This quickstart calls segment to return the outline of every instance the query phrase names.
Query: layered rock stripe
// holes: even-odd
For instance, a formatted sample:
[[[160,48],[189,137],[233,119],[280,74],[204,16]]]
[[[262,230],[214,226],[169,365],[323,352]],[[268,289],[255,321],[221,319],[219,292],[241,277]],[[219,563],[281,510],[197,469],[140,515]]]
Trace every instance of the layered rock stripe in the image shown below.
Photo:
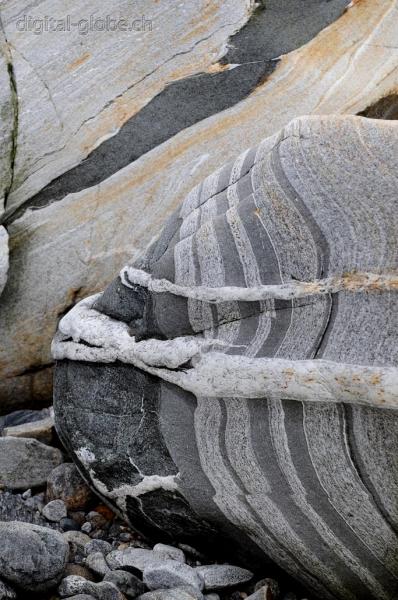
[[[397,374],[397,258],[398,126],[393,122],[351,117],[301,117],[211,175],[189,193],[147,252],[130,267],[186,290],[213,288],[258,290],[263,286],[291,286],[336,278],[347,284],[335,289],[314,289],[307,296],[238,300],[229,295],[212,302],[164,291],[160,293],[128,280],[128,268],[99,296],[87,314],[75,308],[61,322],[54,350],[60,361],[56,376],[56,418],[62,439],[94,486],[141,530],[185,540],[202,536],[209,540],[223,539],[248,561],[272,562],[299,580],[320,598],[349,600],[394,599],[398,592],[397,490],[397,410],[361,405],[361,396],[350,405],[323,396],[307,381],[307,398],[300,401],[284,396],[280,381],[274,381],[275,394],[268,397],[196,395],[168,382],[162,373],[172,373],[176,380],[195,371],[215,343],[227,360],[242,356],[242,368],[259,360],[322,363],[331,364],[330,378],[342,367],[375,368]],[[360,274],[372,274],[390,285],[358,285]],[[125,353],[125,331],[136,336],[133,355]],[[210,362],[205,373],[207,387],[216,386]],[[90,335],[99,323],[97,340]],[[239,381],[239,363],[233,379]]]
[[[57,319],[79,298],[101,290],[132,254],[138,255],[158,232],[164,220],[178,205],[192,188],[215,169],[286,124],[298,114],[361,113],[385,97],[385,107],[376,110],[377,114],[388,115],[396,93],[396,3],[391,0],[362,0],[344,10],[346,3],[338,2],[269,2],[265,11],[248,14],[248,4],[220,4],[213,16],[198,10],[197,19],[210,28],[206,33],[195,28],[197,44],[190,54],[177,54],[188,49],[192,40],[177,50],[176,61],[184,61],[184,72],[170,66],[172,73],[161,77],[158,71],[132,88],[86,124],[94,133],[82,150],[75,151],[80,139],[78,135],[69,143],[70,154],[57,153],[41,159],[40,180],[32,183],[38,172],[19,187],[20,177],[15,178],[13,202],[42,208],[7,217],[11,252],[11,277],[1,300],[0,323],[3,339],[0,351],[0,394],[2,411],[19,404],[48,402],[51,396],[51,360],[49,347]],[[79,119],[79,89],[86,99],[87,86],[97,81],[93,66],[100,59],[95,55],[76,68],[73,81],[65,74],[68,90],[73,84],[74,120]],[[15,19],[18,12],[12,3],[7,6],[6,32],[13,45],[27,44],[24,34],[15,35]],[[53,83],[48,74],[48,66],[34,66],[49,87],[57,108],[62,108],[58,101],[60,82]],[[48,174],[60,173],[79,163],[89,153],[88,162],[77,171],[66,171],[65,177],[48,186]],[[58,65],[62,58],[59,52],[57,67],[64,74],[71,54],[79,50],[71,36],[72,51],[66,51],[63,56],[66,66]],[[32,53],[38,53],[46,37],[32,35]],[[26,82],[20,78],[19,94],[33,84],[25,61]],[[209,95],[209,102],[197,103],[199,82]],[[108,110],[116,115],[119,102],[127,107],[120,118],[105,119]],[[207,41],[199,42],[225,22],[232,23],[231,14],[235,24],[223,27]],[[126,74],[126,87],[134,82],[138,75],[134,69]],[[187,74],[204,73],[180,81],[169,88],[167,84]],[[161,126],[159,136],[153,126],[159,115]],[[82,47],[95,44],[93,38],[88,36]],[[188,101],[175,114],[181,98]],[[155,11],[170,9],[159,2]],[[123,122],[125,128],[112,138]],[[42,153],[35,147],[34,160]],[[101,37],[100,48],[109,43]],[[164,96],[155,94],[165,86]],[[169,43],[166,35],[158,43]],[[48,206],[42,206],[53,199],[59,199]],[[209,43],[216,49],[207,52]],[[42,197],[36,186],[43,187]]]

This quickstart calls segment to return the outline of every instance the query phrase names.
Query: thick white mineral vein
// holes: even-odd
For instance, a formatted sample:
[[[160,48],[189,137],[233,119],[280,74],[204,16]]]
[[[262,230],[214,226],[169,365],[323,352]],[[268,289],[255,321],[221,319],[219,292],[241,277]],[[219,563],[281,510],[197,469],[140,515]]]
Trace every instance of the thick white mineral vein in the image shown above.
[[[129,333],[128,326],[91,308],[98,296],[93,296],[82,301],[61,320],[58,333],[53,341],[52,350],[54,359],[65,359],[107,363],[119,360],[133,365],[168,382],[175,384],[199,397],[226,397],[287,399],[330,403],[341,402],[353,404],[376,406],[380,408],[398,408],[398,369],[391,367],[376,367],[321,360],[292,360],[273,358],[253,358],[225,354],[211,350],[211,346],[217,344],[217,339],[209,342],[201,337],[181,337],[166,341],[152,340],[137,342]],[[192,368],[173,370],[190,361]]]

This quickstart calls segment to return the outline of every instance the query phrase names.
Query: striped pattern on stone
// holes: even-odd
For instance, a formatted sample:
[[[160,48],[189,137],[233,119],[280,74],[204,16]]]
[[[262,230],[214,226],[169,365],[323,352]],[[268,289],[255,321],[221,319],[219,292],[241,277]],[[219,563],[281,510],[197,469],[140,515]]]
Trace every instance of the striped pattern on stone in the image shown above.
[[[398,498],[397,341],[398,125],[354,117],[302,117],[218,171],[192,190],[143,257],[128,267],[103,293],[82,302],[62,320],[52,348],[58,363],[55,385],[56,418],[61,436],[90,482],[144,533],[159,532],[181,539],[224,539],[247,560],[270,561],[299,580],[319,598],[347,600],[392,600],[398,595]],[[194,388],[183,384],[200,373],[204,376]]]

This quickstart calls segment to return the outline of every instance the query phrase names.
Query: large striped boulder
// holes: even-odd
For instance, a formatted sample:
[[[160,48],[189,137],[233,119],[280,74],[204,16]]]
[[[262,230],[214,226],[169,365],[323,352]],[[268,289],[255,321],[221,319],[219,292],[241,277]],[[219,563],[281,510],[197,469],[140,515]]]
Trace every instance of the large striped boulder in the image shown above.
[[[170,539],[221,542],[242,561],[284,570],[322,600],[392,600],[398,598],[398,244],[398,123],[334,116],[299,118],[195,187],[142,258],[124,269],[103,293],[84,300],[62,319],[52,347],[58,362],[55,381],[55,408],[58,431],[85,477],[105,499],[144,534]]]

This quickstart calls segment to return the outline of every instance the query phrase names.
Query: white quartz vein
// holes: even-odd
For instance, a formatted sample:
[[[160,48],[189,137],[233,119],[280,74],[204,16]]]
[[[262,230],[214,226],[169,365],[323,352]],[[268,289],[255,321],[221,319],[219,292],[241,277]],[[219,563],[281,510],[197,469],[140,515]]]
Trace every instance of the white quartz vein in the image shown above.
[[[107,363],[119,360],[176,385],[198,396],[233,398],[255,398],[290,399],[299,401],[336,402],[374,406],[381,408],[398,408],[398,369],[394,367],[383,367],[340,363],[323,360],[291,360],[275,358],[254,358],[226,354],[220,351],[224,344],[216,340],[206,340],[202,337],[181,337],[164,341],[154,339],[138,342],[129,333],[128,326],[91,308],[99,295],[84,299],[78,304],[62,319],[52,345],[53,357],[58,360],[65,359]]]
[[[323,279],[306,282],[292,280],[291,282],[275,285],[260,285],[252,287],[236,287],[232,286],[218,287],[210,287],[202,286],[188,287],[175,284],[165,279],[155,279],[148,272],[129,266],[125,266],[120,273],[121,282],[127,287],[132,287],[138,285],[146,288],[153,293],[169,293],[183,297],[211,303],[218,303],[232,301],[258,301],[270,299],[282,299],[286,300],[320,294],[333,294],[344,290],[352,293],[369,292],[398,291],[398,272],[384,273],[357,272],[351,273],[345,273],[339,276],[333,276]]]

